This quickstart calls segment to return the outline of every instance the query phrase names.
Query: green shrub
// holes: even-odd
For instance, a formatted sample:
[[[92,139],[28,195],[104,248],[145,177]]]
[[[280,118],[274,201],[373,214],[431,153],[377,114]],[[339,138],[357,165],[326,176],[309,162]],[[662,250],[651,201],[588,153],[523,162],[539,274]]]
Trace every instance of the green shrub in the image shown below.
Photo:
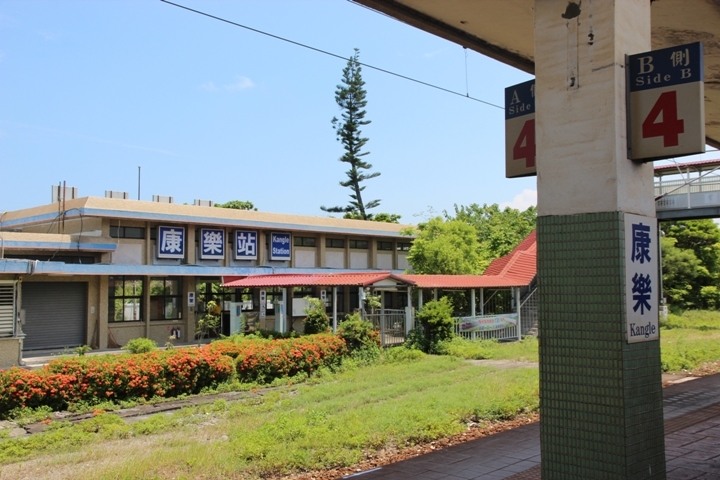
[[[338,335],[345,340],[347,346],[350,351],[379,348],[380,345],[379,334],[371,322],[362,319],[359,313],[355,313],[346,316],[346,318],[340,325],[338,329]]]
[[[147,353],[152,351],[157,348],[157,344],[154,340],[147,338],[142,337],[129,340],[123,348],[129,352],[134,354]]]
[[[197,320],[195,332],[197,338],[201,339],[204,338],[208,338],[212,335],[217,335],[221,322],[221,308],[219,304],[213,300],[207,302],[205,313]]]
[[[398,346],[396,347],[388,348],[383,353],[382,358],[385,363],[397,363],[414,362],[420,360],[426,356],[426,354],[420,350],[408,348],[404,346]]]
[[[445,296],[440,299],[427,302],[423,306],[418,312],[416,316],[417,324],[409,334],[406,343],[407,347],[418,349],[424,352],[434,354],[439,352],[441,343],[448,340],[454,336],[455,321],[452,315],[453,309],[451,301]]]
[[[324,333],[330,330],[329,323],[330,325],[329,318],[325,310],[325,304],[321,299],[312,297],[306,297],[307,305],[305,313],[307,315],[305,320],[304,333],[307,334],[311,334]]]

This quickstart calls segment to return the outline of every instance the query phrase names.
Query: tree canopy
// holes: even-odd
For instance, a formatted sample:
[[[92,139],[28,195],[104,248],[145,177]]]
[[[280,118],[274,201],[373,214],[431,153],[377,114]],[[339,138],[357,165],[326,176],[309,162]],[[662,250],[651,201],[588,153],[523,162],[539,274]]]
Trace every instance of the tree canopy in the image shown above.
[[[665,222],[659,224],[663,236],[660,241],[662,254],[663,294],[672,308],[677,309],[702,308],[713,308],[717,307],[718,285],[720,278],[720,227],[711,219]]]
[[[408,261],[415,273],[428,274],[481,274],[482,265],[480,253],[480,247],[474,227],[460,220],[444,220],[440,217],[435,217],[427,222],[419,225],[417,235],[408,253]]]
[[[497,204],[480,206],[475,203],[468,206],[455,206],[455,217],[444,211],[444,217],[435,217],[426,223],[418,225],[416,236],[408,255],[408,261],[416,273],[441,274],[481,274],[492,260],[507,254],[521,242],[536,228],[536,210],[533,206],[524,211],[507,207],[501,210]]]
[[[479,206],[478,204],[472,204],[468,206],[454,206],[454,217],[445,212],[445,217],[449,219],[454,218],[465,222],[475,227],[483,256],[488,260],[500,257],[509,253],[536,228],[537,208],[532,206],[523,211],[509,207],[502,208],[497,204]]]
[[[215,206],[221,208],[225,208],[243,210],[250,210],[257,211],[257,209],[251,201],[233,200],[223,203],[216,203]]]
[[[380,172],[370,172],[372,165],[363,159],[370,153],[363,150],[369,139],[362,136],[361,127],[372,123],[366,119],[366,112],[365,108],[367,104],[365,85],[362,75],[362,69],[359,60],[359,50],[355,48],[353,56],[349,58],[346,66],[343,70],[342,83],[337,86],[335,93],[335,101],[342,111],[340,119],[333,117],[332,125],[336,133],[336,137],[344,147],[345,152],[338,161],[348,164],[347,179],[338,183],[343,187],[351,189],[350,200],[347,206],[319,207],[324,211],[334,213],[344,213],[347,218],[358,218],[364,220],[370,220],[373,216],[367,211],[379,206],[381,200],[363,200],[363,193],[365,187],[364,182],[380,175]]]

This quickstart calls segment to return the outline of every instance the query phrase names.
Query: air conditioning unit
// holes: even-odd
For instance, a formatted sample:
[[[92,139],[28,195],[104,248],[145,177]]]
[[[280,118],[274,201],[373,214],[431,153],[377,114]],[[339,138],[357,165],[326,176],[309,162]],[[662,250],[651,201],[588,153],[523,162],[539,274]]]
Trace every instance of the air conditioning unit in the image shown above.
[[[120,199],[128,199],[129,197],[128,193],[126,192],[116,191],[112,191],[106,190],[105,193],[105,197],[107,198]]]
[[[164,203],[173,203],[173,197],[171,196],[153,195],[152,198],[153,202]]]
[[[59,185],[53,185],[51,188],[51,203],[60,203],[60,202],[74,199],[78,197],[78,187],[70,187]]]

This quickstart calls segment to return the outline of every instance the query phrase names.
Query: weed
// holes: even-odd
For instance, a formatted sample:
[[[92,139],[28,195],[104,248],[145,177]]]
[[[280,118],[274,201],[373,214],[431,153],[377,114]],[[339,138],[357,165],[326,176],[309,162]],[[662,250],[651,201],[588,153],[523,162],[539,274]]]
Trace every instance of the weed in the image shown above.
[[[129,340],[123,348],[129,352],[134,354],[147,353],[156,349],[158,344],[153,340],[148,338],[141,337]]]

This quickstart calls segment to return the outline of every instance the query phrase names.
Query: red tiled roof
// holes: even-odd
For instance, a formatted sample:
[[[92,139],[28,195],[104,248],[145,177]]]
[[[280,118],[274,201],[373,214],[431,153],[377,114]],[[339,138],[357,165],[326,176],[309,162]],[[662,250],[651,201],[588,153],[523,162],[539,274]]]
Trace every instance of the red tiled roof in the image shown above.
[[[495,283],[499,286],[525,286],[530,285],[537,273],[537,238],[535,230],[512,251],[507,255],[495,260],[489,265],[484,274],[488,278],[496,279]]]
[[[483,275],[435,275],[413,274],[393,274],[389,272],[290,274],[272,274],[230,277],[223,277],[223,287],[282,287],[307,286],[368,286],[389,280],[422,288],[460,289],[481,288],[502,288],[528,286],[536,276],[536,257],[537,253],[536,232],[534,231],[507,255],[493,261],[488,267]]]
[[[388,272],[362,272],[364,273],[300,274],[277,274],[255,275],[239,277],[223,277],[223,286],[230,287],[282,287],[305,286],[368,286],[384,280],[392,279],[404,284],[404,280]]]
[[[720,160],[716,159],[714,160],[703,160],[692,162],[673,164],[658,165],[654,166],[654,171],[655,175],[668,174],[674,174],[687,173],[688,169],[691,169],[695,171],[703,171],[710,170],[714,168],[720,167]]]

